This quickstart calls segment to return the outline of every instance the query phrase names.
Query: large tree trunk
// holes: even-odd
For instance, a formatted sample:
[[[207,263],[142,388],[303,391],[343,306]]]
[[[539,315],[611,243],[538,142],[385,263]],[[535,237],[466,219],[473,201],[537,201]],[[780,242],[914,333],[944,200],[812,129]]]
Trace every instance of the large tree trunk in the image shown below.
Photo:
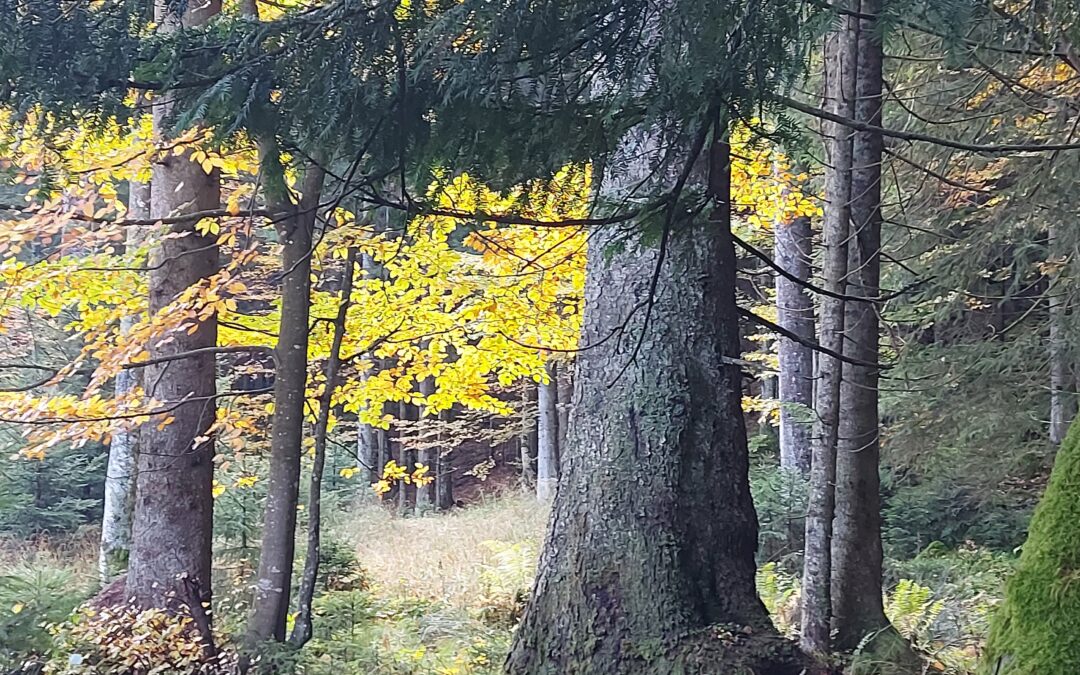
[[[1048,345],[1050,376],[1050,421],[1049,436],[1052,443],[1057,446],[1063,441],[1073,417],[1076,413],[1076,397],[1073,390],[1074,386],[1065,320],[1068,307],[1064,295],[1066,291],[1062,284],[1057,283],[1060,272],[1055,271],[1049,275],[1050,281],[1048,289],[1049,330]],[[1055,260],[1061,257],[1058,226],[1051,224],[1048,234],[1048,250],[1050,258]]]
[[[554,362],[550,362],[547,367],[549,379],[547,383],[541,383],[538,388],[537,476],[536,485],[537,498],[542,501],[549,501],[554,495],[557,484],[559,471],[558,426],[557,394],[558,370]]]
[[[308,508],[308,532],[305,562],[298,594],[296,622],[289,640],[297,647],[303,646],[311,639],[313,632],[312,607],[320,564],[321,546],[321,489],[325,465],[327,441],[333,396],[337,388],[341,358],[340,352],[346,329],[346,320],[351,296],[356,255],[355,249],[350,249],[347,257],[343,274],[338,309],[334,322],[331,349],[327,359],[325,387],[320,397],[314,433],[314,458],[309,487]]]
[[[780,335],[778,346],[779,373],[778,382],[778,397],[780,405],[779,441],[781,466],[805,476],[810,472],[812,449],[812,429],[807,412],[813,408],[813,353],[810,347]],[[787,223],[776,223],[774,255],[776,263],[798,280],[805,282],[811,279],[811,256],[813,235],[809,218],[801,217]],[[814,340],[814,313],[813,300],[803,285],[777,274],[775,283],[778,325],[808,342]]]
[[[263,170],[268,174],[268,202],[279,212],[292,213],[278,222],[278,234],[282,249],[281,310],[275,361],[274,408],[271,433],[270,464],[259,562],[251,617],[248,625],[249,637],[253,640],[284,640],[295,549],[295,535],[301,465],[309,329],[311,257],[316,209],[321,191],[323,175],[319,167],[308,167],[299,204],[290,204],[283,183],[271,190],[274,170],[280,172],[280,165]],[[267,141],[260,151],[265,166],[279,162],[276,144]]]
[[[130,551],[139,445],[139,430],[135,428],[112,433],[105,482],[102,523],[99,553],[99,582],[104,586],[126,567]],[[130,181],[129,186],[128,217],[135,219],[150,219],[150,182]],[[118,398],[129,394],[142,384],[141,372],[137,369],[125,369],[118,374],[115,381],[115,394]],[[142,242],[142,232],[137,228],[128,228],[126,242],[128,248],[137,247]],[[134,323],[134,317],[126,317],[121,320],[121,334],[127,334]]]
[[[815,400],[816,421],[814,428],[808,509],[805,530],[805,546],[801,601],[801,646],[809,653],[822,654],[830,652],[831,610],[831,545],[835,499],[834,491],[841,382],[844,364],[836,357],[821,353],[817,358]],[[825,250],[822,284],[834,294],[843,294],[846,289],[847,263],[851,192],[852,134],[848,128],[836,123],[827,123],[823,125],[827,152],[823,246]],[[850,119],[854,113],[856,27],[854,18],[845,14],[839,20],[839,27],[827,37],[824,108]],[[826,295],[820,301],[819,344],[837,354],[844,353],[844,300]]]
[[[730,238],[726,144],[718,141],[713,164],[718,208],[709,223],[675,222],[662,260],[656,247],[640,239],[612,249],[617,232],[598,232],[590,244],[582,343],[596,347],[581,351],[568,446],[537,580],[505,668],[512,674],[553,673],[583,674],[700,672],[797,673],[802,667],[787,660],[754,588],[757,523],[748,485],[748,457],[741,403],[741,371],[733,362],[740,354],[737,311],[734,292],[735,257]],[[646,175],[660,145],[651,134],[633,134],[619,155],[632,170],[615,177],[624,186]],[[639,312],[654,290],[651,312]],[[753,647],[767,640],[769,656]],[[622,339],[606,339],[626,325]]]
[[[880,536],[878,378],[877,369],[847,364],[841,389],[841,411],[837,453],[836,506],[832,552],[832,601],[837,649],[853,649],[867,635],[888,625],[882,605],[882,553]],[[876,133],[857,132],[854,137],[851,182],[851,233],[848,250],[848,294],[872,300],[880,294],[881,186],[882,136]],[[881,117],[882,58],[880,41],[872,36],[873,25],[869,21],[860,26],[858,47],[855,118],[880,127]],[[845,354],[861,361],[878,361],[879,334],[878,305],[872,301],[848,301],[845,306]],[[861,7],[875,15],[881,7],[869,8],[875,3],[863,1]]]
[[[195,583],[202,602],[210,602],[211,590],[213,441],[206,435],[216,416],[215,356],[211,352],[150,366],[143,370],[149,396],[172,407],[172,423],[162,426],[157,418],[144,426],[139,435],[144,450],[139,456],[132,543],[125,594],[138,605],[150,607],[173,607],[178,577],[185,576],[188,584]],[[215,237],[198,234],[192,221],[169,227],[169,237],[163,237],[152,255],[153,268],[149,276],[149,310],[152,315],[170,304],[181,294],[214,274],[219,269],[219,253]],[[220,207],[220,193],[217,172],[208,174],[186,154],[163,157],[152,168],[151,218],[163,218]],[[167,344],[150,344],[150,358],[163,358],[174,354],[217,346],[217,316],[212,316],[200,322],[194,331],[177,331]],[[204,23],[221,10],[220,0],[208,0],[177,15],[178,6],[160,1],[154,9],[160,31],[171,31]],[[156,136],[165,139],[172,107],[167,93],[152,106]]]

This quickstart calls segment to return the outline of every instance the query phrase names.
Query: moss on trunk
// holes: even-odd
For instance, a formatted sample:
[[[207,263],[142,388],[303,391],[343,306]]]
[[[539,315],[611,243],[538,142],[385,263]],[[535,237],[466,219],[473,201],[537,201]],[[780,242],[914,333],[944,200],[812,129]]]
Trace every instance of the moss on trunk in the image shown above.
[[[993,619],[982,671],[985,675],[1048,675],[1080,672],[1080,528],[1076,527],[1080,520],[1080,424],[1074,423],[1058,453],[1048,487],[1033,517],[1017,571],[1007,584],[1005,600]]]

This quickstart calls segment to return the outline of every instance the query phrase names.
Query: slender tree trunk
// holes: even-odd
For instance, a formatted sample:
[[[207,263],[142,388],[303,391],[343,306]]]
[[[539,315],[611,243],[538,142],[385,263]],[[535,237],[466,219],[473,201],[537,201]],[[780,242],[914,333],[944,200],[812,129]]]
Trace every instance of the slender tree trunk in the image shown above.
[[[376,436],[378,460],[374,474],[377,480],[381,478],[386,464],[388,463],[392,456],[391,439],[389,432],[384,429],[376,429]]]
[[[885,617],[882,594],[882,571],[883,557],[881,537],[879,454],[878,368],[845,364],[841,392],[841,411],[837,449],[831,597],[836,649],[858,650],[853,673],[924,673],[923,663]],[[854,136],[851,181],[851,230],[848,249],[848,293],[865,299],[845,303],[845,354],[864,362],[879,361],[879,311],[881,232],[881,171],[884,141],[880,133],[859,130]],[[883,99],[883,54],[881,36],[874,18],[859,18],[855,119],[880,128]],[[862,0],[859,9],[864,17],[878,17],[882,11],[881,0]]]
[[[248,624],[249,637],[254,641],[284,640],[295,549],[295,535],[301,465],[309,326],[311,258],[315,212],[322,186],[322,170],[313,166],[308,168],[299,205],[291,205],[282,179],[277,146],[270,140],[263,140],[259,151],[268,177],[267,200],[276,210],[293,213],[278,223],[278,235],[282,247],[281,314],[275,358],[274,409],[271,433],[270,464],[259,562],[251,617]],[[274,186],[275,171],[281,184]]]
[[[211,352],[179,361],[159,364],[143,369],[149,397],[177,407],[170,413],[174,421],[162,426],[157,418],[144,426],[139,435],[144,451],[139,454],[129,570],[125,588],[128,599],[143,607],[175,607],[179,577],[196,586],[201,603],[211,601],[211,581],[213,441],[206,434],[216,417],[215,357]],[[149,274],[149,310],[152,316],[173,302],[181,294],[212,276],[220,266],[215,237],[198,234],[193,221],[168,227],[170,236],[162,238],[151,257],[155,268]],[[161,218],[216,208],[221,204],[217,172],[207,173],[186,154],[162,157],[152,168],[151,218]],[[151,359],[217,345],[217,315],[200,321],[192,332],[178,331],[167,344],[150,344]],[[220,0],[208,0],[177,15],[178,6],[159,1],[154,8],[159,31],[170,32],[202,24],[221,11]],[[153,107],[154,126],[157,137],[164,140],[173,108],[167,95],[159,98]],[[209,646],[211,635],[202,636]]]
[[[837,452],[836,505],[832,551],[832,607],[837,649],[853,649],[868,635],[887,626],[882,603],[882,553],[880,536],[878,378],[877,369],[845,364],[841,393],[841,410]],[[880,294],[881,188],[882,137],[876,133],[856,132],[853,145],[851,189],[851,232],[848,250],[848,293],[871,300]],[[858,43],[855,118],[880,127],[881,120],[882,60],[880,40],[873,36],[874,25],[869,21],[860,21]],[[845,354],[863,361],[878,361],[879,334],[878,305],[871,301],[852,301],[845,304]],[[863,0],[860,11],[880,12],[880,4]]]
[[[338,310],[334,322],[332,343],[326,366],[326,383],[319,402],[319,408],[314,431],[314,460],[310,481],[308,512],[308,533],[305,563],[298,593],[297,616],[290,642],[300,648],[311,639],[313,629],[312,606],[319,569],[321,550],[321,488],[325,464],[328,427],[334,392],[338,385],[342,343],[345,335],[347,314],[350,303],[357,254],[355,249],[349,249],[342,281]]]
[[[416,451],[408,446],[406,425],[415,420],[418,412],[412,404],[403,401],[398,404],[398,416],[400,421],[404,423],[398,435],[399,443],[399,465],[411,473],[416,460]],[[409,483],[397,482],[397,505],[399,514],[404,515],[408,513],[410,509],[415,507],[415,491]]]
[[[526,381],[522,392],[521,431],[519,437],[519,449],[521,469],[520,479],[524,487],[529,488],[533,487],[536,478],[535,467],[535,461],[537,430],[537,421],[535,417],[536,388],[531,381]]]
[[[366,488],[378,480],[380,475],[379,456],[379,442],[378,429],[358,421],[357,438],[357,461],[362,478],[361,483]]]
[[[1060,272],[1050,273],[1050,282],[1048,286],[1049,338],[1048,350],[1049,356],[1051,398],[1050,403],[1050,421],[1049,436],[1052,443],[1057,446],[1064,440],[1071,422],[1076,413],[1076,398],[1065,324],[1067,308],[1067,303],[1063,296],[1066,291],[1062,284],[1057,283]],[[1048,250],[1051,258],[1059,258],[1059,242],[1060,236],[1057,225],[1051,225],[1048,232]]]
[[[435,487],[433,483],[416,486],[416,511],[418,515],[422,515],[433,509],[435,501]],[[417,453],[417,462],[429,468],[429,472],[434,472],[437,468],[437,459],[439,452],[439,448],[430,446],[431,440],[426,435],[421,439],[420,448]],[[429,396],[435,392],[434,378],[430,377],[420,382],[420,392],[425,396]]]
[[[781,335],[778,344],[779,374],[778,379],[778,397],[780,405],[779,441],[781,466],[805,476],[809,475],[812,455],[812,429],[808,413],[813,407],[813,353],[811,348]],[[813,235],[809,218],[801,217],[787,223],[776,223],[775,228],[775,262],[796,278],[807,283],[811,277],[811,256]],[[810,341],[814,339],[814,314],[813,299],[803,286],[778,274],[775,281],[778,324],[792,333]]]
[[[139,445],[139,429],[116,431],[111,437],[105,483],[102,524],[99,554],[99,580],[102,587],[126,567],[130,551]],[[135,219],[150,219],[150,182],[130,181],[128,215]],[[143,383],[139,369],[125,369],[118,374],[115,381],[115,395],[119,398],[130,393]],[[141,245],[142,237],[138,228],[128,228],[126,246],[130,249]],[[121,321],[120,332],[127,335],[134,323],[134,317],[125,317]]]
[[[437,458],[436,478],[435,487],[437,508],[442,511],[448,510],[454,506],[453,484],[455,471],[453,459],[453,449],[448,445],[449,441],[448,434],[443,434],[443,440]],[[453,410],[449,409],[440,412],[440,420],[445,424],[453,421]]]
[[[825,654],[831,650],[831,546],[835,500],[834,490],[843,362],[832,356],[820,353],[817,358],[815,406],[817,420],[814,429],[801,600],[801,647],[811,654]],[[824,127],[828,157],[826,169],[826,208],[823,223],[823,244],[825,251],[822,282],[829,291],[843,294],[846,290],[847,250],[851,201],[852,132],[841,124],[825,123]],[[839,19],[839,28],[826,38],[825,108],[849,119],[854,115],[856,27],[853,17],[845,15]],[[844,353],[844,300],[826,296],[820,302],[819,343],[836,353]]]
[[[665,255],[647,241],[606,248],[618,235],[610,230],[597,232],[590,244],[582,343],[599,346],[581,352],[568,447],[538,575],[523,621],[515,636],[505,670],[511,674],[570,673],[799,673],[802,665],[788,658],[754,589],[757,525],[748,485],[748,454],[741,405],[741,372],[733,360],[740,355],[738,317],[735,301],[735,256],[730,237],[726,142],[715,142],[710,183],[716,209],[708,223],[677,221],[664,238]],[[626,186],[646,176],[661,144],[653,134],[633,131],[611,166],[628,167],[617,179]],[[752,637],[725,642],[712,627],[720,624],[738,636],[743,625]],[[624,324],[626,340],[602,340]],[[653,297],[648,319],[634,310]],[[609,183],[605,191],[618,202],[619,191]]]
[[[358,422],[357,437],[357,461],[361,471],[362,483],[366,488],[380,479],[385,460],[380,454],[380,443],[385,443],[385,430],[378,429],[369,425]],[[380,278],[381,271],[371,255],[366,253],[360,253],[361,268],[368,278]],[[364,372],[359,376],[365,381],[377,372],[381,363],[379,359],[372,357],[372,370]]]
[[[540,384],[538,388],[538,419],[537,470],[536,491],[538,500],[547,502],[553,498],[557,484],[559,472],[558,467],[559,456],[558,445],[558,413],[557,406],[558,370],[554,361],[547,364],[548,382]]]
[[[575,367],[573,362],[569,362],[559,369],[558,398],[558,440],[559,464],[561,468],[561,457],[567,445],[570,414],[572,407],[572,401],[574,386],[574,373]]]

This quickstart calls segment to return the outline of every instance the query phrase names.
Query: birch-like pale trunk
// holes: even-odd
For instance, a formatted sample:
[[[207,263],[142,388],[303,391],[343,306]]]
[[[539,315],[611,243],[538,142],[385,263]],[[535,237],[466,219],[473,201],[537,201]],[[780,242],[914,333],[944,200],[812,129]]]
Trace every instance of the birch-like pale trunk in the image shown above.
[[[449,434],[444,434],[442,438],[444,442],[440,447],[436,458],[435,481],[435,496],[437,509],[441,511],[448,510],[454,506],[454,495],[453,484],[455,476],[454,455],[453,447],[449,447]],[[452,408],[440,412],[440,420],[444,425],[454,419]]]
[[[533,488],[536,477],[535,466],[537,439],[537,429],[536,408],[537,390],[535,385],[530,381],[526,381],[522,392],[521,427],[518,441],[521,470],[520,477],[523,488]]]
[[[103,587],[126,568],[130,552],[139,444],[139,428],[117,430],[111,435],[106,473],[98,566],[99,582]],[[150,219],[151,186],[149,182],[130,181],[129,187],[128,217],[135,219]],[[140,369],[124,369],[115,378],[115,395],[119,398],[129,394],[142,384]],[[130,250],[142,244],[143,234],[139,228],[127,228],[126,245]],[[134,323],[134,317],[124,317],[120,324],[120,334],[127,334]]]
[[[561,458],[567,443],[570,415],[573,404],[575,361],[566,362],[559,368],[558,397],[558,436],[559,464],[561,467]]]
[[[536,493],[538,500],[546,502],[553,498],[557,486],[559,453],[558,444],[558,412],[557,408],[558,398],[558,369],[553,361],[547,365],[548,382],[539,384],[537,399],[538,412],[537,421],[537,468]]]
[[[1050,376],[1050,419],[1049,434],[1050,440],[1056,447],[1064,440],[1076,411],[1076,395],[1068,342],[1068,334],[1065,322],[1069,304],[1063,296],[1065,292],[1062,284],[1057,283],[1061,271],[1050,271],[1047,294],[1049,321],[1048,349]],[[1048,250],[1052,259],[1061,258],[1059,226],[1052,224],[1048,230]]]
[[[435,502],[435,486],[433,481],[425,484],[416,486],[416,514],[421,515],[426,514],[434,508]],[[439,452],[439,448],[430,446],[431,439],[425,436],[420,439],[421,448],[417,451],[417,462],[429,468],[429,476],[433,476],[437,468],[437,459]],[[435,392],[435,382],[432,376],[421,381],[419,385],[420,393],[425,396],[429,396]],[[418,418],[422,412],[418,411]]]
[[[811,465],[813,429],[808,413],[813,407],[813,352],[811,348],[787,337],[778,336],[778,397],[780,404],[779,441],[781,467],[808,477]],[[813,235],[809,218],[801,217],[787,223],[775,223],[774,255],[776,263],[798,280],[808,282],[811,278],[811,259]],[[776,275],[775,283],[778,325],[810,343],[814,338],[814,312],[813,299],[804,286],[781,275]]]

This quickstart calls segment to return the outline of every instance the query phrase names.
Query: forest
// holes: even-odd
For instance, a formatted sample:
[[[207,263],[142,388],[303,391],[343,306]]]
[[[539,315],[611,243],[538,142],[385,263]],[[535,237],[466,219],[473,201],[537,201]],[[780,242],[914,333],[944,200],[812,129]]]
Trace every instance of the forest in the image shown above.
[[[697,675],[1076,675],[1080,664],[1080,264],[1080,5],[1074,0],[0,0],[0,675]]]

